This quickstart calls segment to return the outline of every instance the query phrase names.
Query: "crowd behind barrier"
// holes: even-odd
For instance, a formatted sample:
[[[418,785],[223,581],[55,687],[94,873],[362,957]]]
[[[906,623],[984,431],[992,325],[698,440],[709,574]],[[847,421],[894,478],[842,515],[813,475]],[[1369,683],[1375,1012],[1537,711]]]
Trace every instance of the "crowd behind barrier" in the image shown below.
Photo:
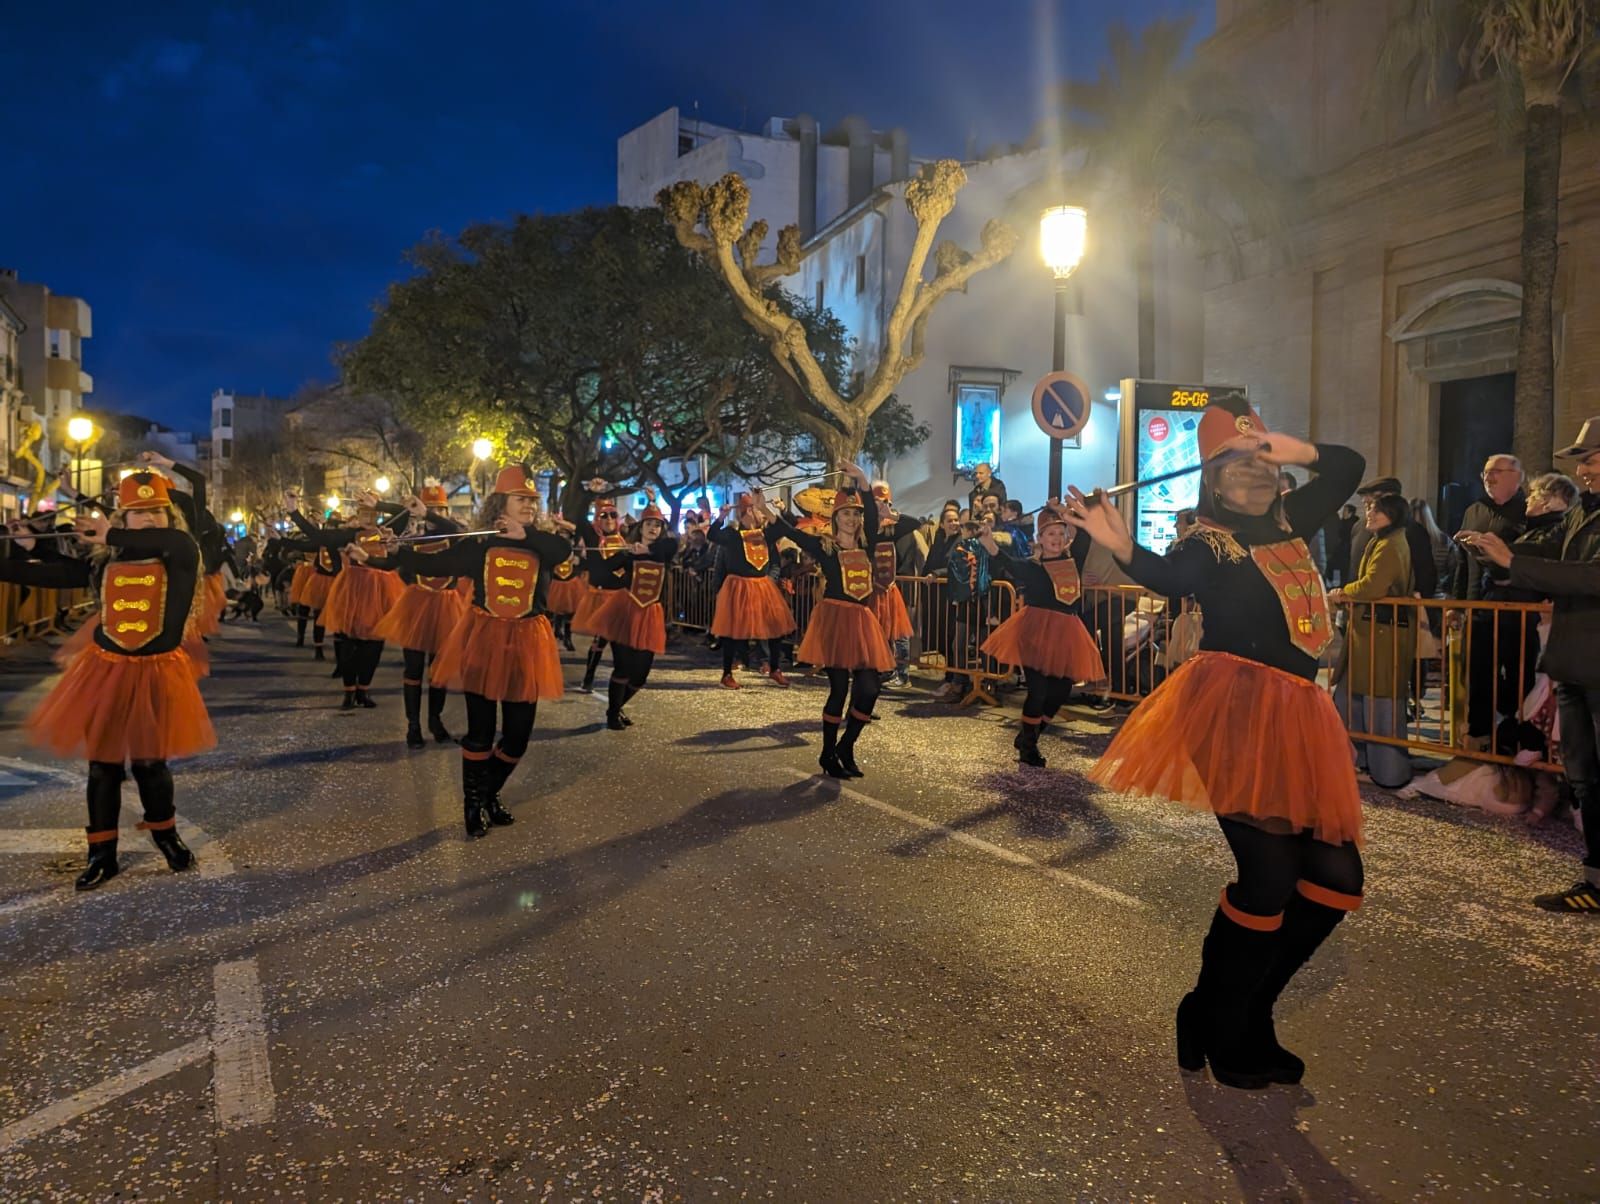
[[[1560,771],[1553,689],[1537,670],[1541,624],[1549,621],[1550,605],[1395,598],[1373,603],[1345,603],[1334,606],[1336,634],[1322,658],[1321,683],[1333,692],[1340,712],[1357,743],[1394,746],[1425,755]],[[1166,600],[1135,586],[1084,586],[1084,617],[1107,671],[1102,682],[1082,683],[1086,695],[1131,704],[1146,696],[1199,647],[1204,617],[1191,604]],[[982,654],[981,643],[1020,603],[1010,582],[994,581],[982,594],[954,599],[946,577],[903,576],[895,578],[913,624],[910,667],[961,684],[960,703],[993,702],[1017,680],[1018,668]],[[715,606],[715,577],[674,566],[669,576],[668,605],[677,627],[708,631]],[[820,578],[801,576],[783,581],[797,620],[796,641],[809,619]],[[1360,663],[1352,663],[1352,647],[1359,647]]]
[[[61,634],[65,630],[60,621],[66,615],[83,613],[93,606],[93,598],[89,590],[62,590],[25,587],[9,583],[0,583],[0,639],[8,645],[53,634]]]

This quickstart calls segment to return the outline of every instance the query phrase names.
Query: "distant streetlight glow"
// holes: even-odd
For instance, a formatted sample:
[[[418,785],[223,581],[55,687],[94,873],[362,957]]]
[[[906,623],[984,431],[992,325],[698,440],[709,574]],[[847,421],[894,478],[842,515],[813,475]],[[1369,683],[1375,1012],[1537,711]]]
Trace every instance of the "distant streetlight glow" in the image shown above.
[[[334,494],[325,497],[325,505],[327,510],[332,511],[338,510],[341,504],[341,500],[338,495]]]
[[[1087,213],[1083,207],[1066,205],[1053,207],[1043,211],[1040,220],[1040,244],[1043,260],[1059,281],[1070,277],[1080,264],[1085,253],[1087,230]]]
[[[475,459],[481,461],[489,459],[495,449],[493,443],[490,439],[480,437],[472,442],[472,449]]]
[[[71,418],[67,425],[67,433],[72,440],[80,444],[85,443],[95,434],[95,428],[93,422],[87,417],[81,415]]]
[[[230,521],[235,524],[243,523],[245,516],[241,510],[235,509],[230,516]]]
[[[374,480],[374,490],[381,495],[388,493],[391,487],[391,481],[387,476],[381,475]]]

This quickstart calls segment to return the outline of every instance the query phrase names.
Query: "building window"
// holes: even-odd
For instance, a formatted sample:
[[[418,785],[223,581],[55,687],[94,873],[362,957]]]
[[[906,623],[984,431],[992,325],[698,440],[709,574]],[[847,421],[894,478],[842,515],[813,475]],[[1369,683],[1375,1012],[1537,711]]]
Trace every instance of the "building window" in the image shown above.
[[[815,309],[820,312],[824,309],[825,303],[825,299],[824,282],[819,280],[816,284],[815,289]]]
[[[231,454],[233,440],[230,438],[223,438],[221,441],[221,447],[220,454],[223,459],[230,458]]]
[[[866,256],[862,254],[856,257],[856,286],[855,291],[858,296],[866,291]]]
[[[681,156],[688,154],[695,149],[694,139],[691,135],[680,132],[678,139],[678,155]]]
[[[232,411],[231,407],[222,407],[219,411],[219,418],[218,425],[223,428],[231,429],[232,425]]]
[[[48,332],[49,358],[62,358],[64,345],[66,340],[66,332],[52,328]]]

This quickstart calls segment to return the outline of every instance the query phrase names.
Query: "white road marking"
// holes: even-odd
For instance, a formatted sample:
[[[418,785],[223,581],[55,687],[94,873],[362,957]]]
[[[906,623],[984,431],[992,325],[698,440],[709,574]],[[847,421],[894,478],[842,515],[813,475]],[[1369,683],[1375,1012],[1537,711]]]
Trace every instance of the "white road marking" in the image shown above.
[[[212,1033],[110,1077],[0,1129],[0,1153],[71,1122],[153,1082],[215,1055],[213,1081],[218,1127],[224,1131],[272,1121],[275,1111],[265,1019],[255,959],[218,964],[214,971],[216,1010]]]
[[[210,1038],[202,1038],[119,1073],[91,1087],[49,1105],[35,1113],[0,1130],[0,1152],[8,1151],[26,1141],[70,1122],[121,1096],[186,1067],[204,1060],[211,1052]]]
[[[0,829],[0,854],[28,854],[61,855],[83,852],[86,848],[83,828],[31,828],[27,829]],[[223,845],[203,830],[179,816],[178,830],[198,859],[198,875],[203,878],[225,877],[234,874],[234,867]],[[156,851],[150,844],[147,833],[125,826],[119,833],[119,852]]]
[[[1045,865],[1026,855],[958,830],[864,794],[854,788],[839,784],[839,794],[913,826],[918,827],[979,850],[1007,863],[1029,868],[1063,884],[1079,889],[1133,910],[1147,910],[1149,905],[1137,898],[1069,872]],[[809,780],[817,775],[787,768],[787,773],[797,780]]]
[[[214,971],[216,1014],[213,1037],[215,1052],[213,1085],[219,1126],[223,1131],[272,1121],[275,1109],[264,1014],[258,972],[254,959],[219,964]]]

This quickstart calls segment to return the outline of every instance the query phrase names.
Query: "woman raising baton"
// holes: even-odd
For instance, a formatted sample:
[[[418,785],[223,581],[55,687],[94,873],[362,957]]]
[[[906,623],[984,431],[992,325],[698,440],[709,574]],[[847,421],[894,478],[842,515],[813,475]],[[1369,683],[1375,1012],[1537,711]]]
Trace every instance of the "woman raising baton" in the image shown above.
[[[1201,1070],[1207,1061],[1217,1082],[1248,1089],[1301,1080],[1305,1063],[1277,1043],[1271,1011],[1282,990],[1362,896],[1361,809],[1347,735],[1331,698],[1314,680],[1333,633],[1327,595],[1306,543],[1359,485],[1365,460],[1352,450],[1270,433],[1242,397],[1226,395],[1207,408],[1197,431],[1202,470],[1197,524],[1162,558],[1135,544],[1119,511],[1101,496],[1070,492],[1068,520],[1110,551],[1138,583],[1164,597],[1195,596],[1206,618],[1200,649],[1132,713],[1090,776],[1113,791],[1171,799],[1214,812],[1237,863],[1237,880],[1224,889],[1203,945],[1198,982],[1177,1009],[1177,1054],[1182,1069]],[[1279,496],[1278,469],[1295,465],[1317,469],[1311,484]]]

